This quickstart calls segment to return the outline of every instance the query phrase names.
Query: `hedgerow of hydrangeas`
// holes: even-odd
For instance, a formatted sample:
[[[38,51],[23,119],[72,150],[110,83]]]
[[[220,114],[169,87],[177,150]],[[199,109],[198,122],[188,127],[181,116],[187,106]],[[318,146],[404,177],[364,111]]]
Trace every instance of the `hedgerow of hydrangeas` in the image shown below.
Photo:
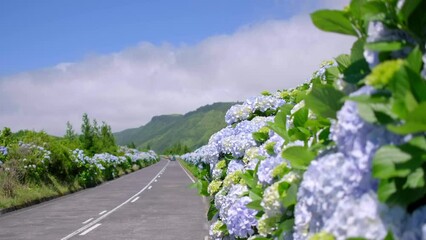
[[[333,61],[324,63],[307,83],[295,88],[246,100],[243,104],[236,105],[227,112],[225,120],[228,126],[211,137],[208,146],[210,155],[198,150],[182,157],[187,161],[196,164],[203,162],[209,165],[211,171],[201,180],[211,183],[198,185],[209,187],[208,195],[213,199],[209,212],[210,219],[217,219],[210,236],[214,239],[341,239],[354,238],[377,239],[426,239],[426,222],[424,201],[426,197],[426,164],[422,156],[426,154],[426,128],[424,114],[426,110],[426,60],[425,47],[426,37],[424,29],[426,1],[368,1],[352,0],[344,11],[332,10],[320,10],[311,15],[315,25],[323,30],[352,35],[358,37],[351,50],[351,55],[340,55]],[[269,116],[268,122],[261,124],[252,124],[255,118]],[[276,104],[264,100],[268,97],[277,99]]]

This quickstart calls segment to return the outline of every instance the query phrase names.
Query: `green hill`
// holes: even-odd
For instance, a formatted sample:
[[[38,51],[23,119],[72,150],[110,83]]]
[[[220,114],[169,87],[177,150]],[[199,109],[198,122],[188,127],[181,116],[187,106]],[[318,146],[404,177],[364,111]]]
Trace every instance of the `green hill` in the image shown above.
[[[193,150],[207,143],[211,135],[226,126],[224,118],[226,112],[234,103],[214,103],[214,104],[203,106],[194,111],[186,113],[185,115],[178,115],[180,114],[155,116],[145,125],[138,128],[128,129],[120,132],[114,133],[116,140],[119,145],[127,145],[133,143],[138,147],[145,148],[149,147],[159,153],[179,143],[188,147]]]

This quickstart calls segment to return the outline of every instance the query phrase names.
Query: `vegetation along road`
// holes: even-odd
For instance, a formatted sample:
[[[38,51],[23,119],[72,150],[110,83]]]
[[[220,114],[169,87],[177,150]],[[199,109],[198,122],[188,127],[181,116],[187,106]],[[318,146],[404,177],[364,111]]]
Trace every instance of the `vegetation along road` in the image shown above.
[[[28,208],[6,214],[0,216],[0,239],[6,240],[35,239],[137,239],[204,239],[207,234],[207,223],[205,219],[205,205],[194,189],[189,189],[188,185],[193,181],[177,161],[163,160],[151,166],[96,187],[63,197]]]

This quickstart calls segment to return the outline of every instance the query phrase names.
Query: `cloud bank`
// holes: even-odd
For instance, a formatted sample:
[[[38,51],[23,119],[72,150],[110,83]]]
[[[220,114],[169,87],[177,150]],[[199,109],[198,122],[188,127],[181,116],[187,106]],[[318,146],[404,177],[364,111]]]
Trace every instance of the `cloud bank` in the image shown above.
[[[80,62],[72,63],[63,63],[51,68],[0,78],[0,127],[9,126],[14,131],[21,129],[44,130],[51,134],[62,135],[65,131],[65,122],[70,121],[78,131],[81,123],[81,115],[85,112],[99,121],[105,121],[112,126],[113,131],[119,131],[124,129],[143,125],[156,115],[187,112],[203,105],[219,101],[232,101],[243,100],[264,90],[272,91],[294,87],[306,81],[322,62],[343,53],[349,52],[353,38],[319,31],[312,24],[307,16],[300,16],[287,20],[269,21],[243,27],[230,35],[222,35],[210,37],[195,45],[188,46],[184,45],[177,46],[166,43],[157,46],[144,41],[138,45],[113,54],[89,57]]]

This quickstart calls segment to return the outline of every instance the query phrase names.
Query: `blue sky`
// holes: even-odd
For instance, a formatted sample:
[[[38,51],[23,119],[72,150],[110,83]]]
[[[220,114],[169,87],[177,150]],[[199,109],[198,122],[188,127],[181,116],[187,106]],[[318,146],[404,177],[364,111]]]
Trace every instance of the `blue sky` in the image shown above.
[[[309,11],[318,7],[317,1],[277,0],[216,0],[212,1],[196,0],[105,0],[101,1],[87,0],[0,0],[0,9],[0,76],[10,75],[15,73],[49,67],[61,62],[74,62],[82,59],[86,56],[116,52],[144,41],[159,44],[166,42],[176,45],[192,45],[212,35],[228,34],[247,24],[252,24],[272,19],[285,19],[304,11]]]
[[[84,112],[100,121],[106,121],[114,131],[137,127],[147,123],[154,116],[164,114],[182,114],[207,104],[222,101],[242,101],[265,90],[273,91],[294,87],[307,81],[324,60],[329,60],[342,53],[348,53],[354,38],[319,31],[311,23],[309,13],[320,8],[342,8],[348,0],[131,0],[0,0],[0,128],[9,127],[14,131],[22,129],[43,130],[60,137],[65,131],[65,122],[70,121],[77,130],[81,123],[81,117]]]

